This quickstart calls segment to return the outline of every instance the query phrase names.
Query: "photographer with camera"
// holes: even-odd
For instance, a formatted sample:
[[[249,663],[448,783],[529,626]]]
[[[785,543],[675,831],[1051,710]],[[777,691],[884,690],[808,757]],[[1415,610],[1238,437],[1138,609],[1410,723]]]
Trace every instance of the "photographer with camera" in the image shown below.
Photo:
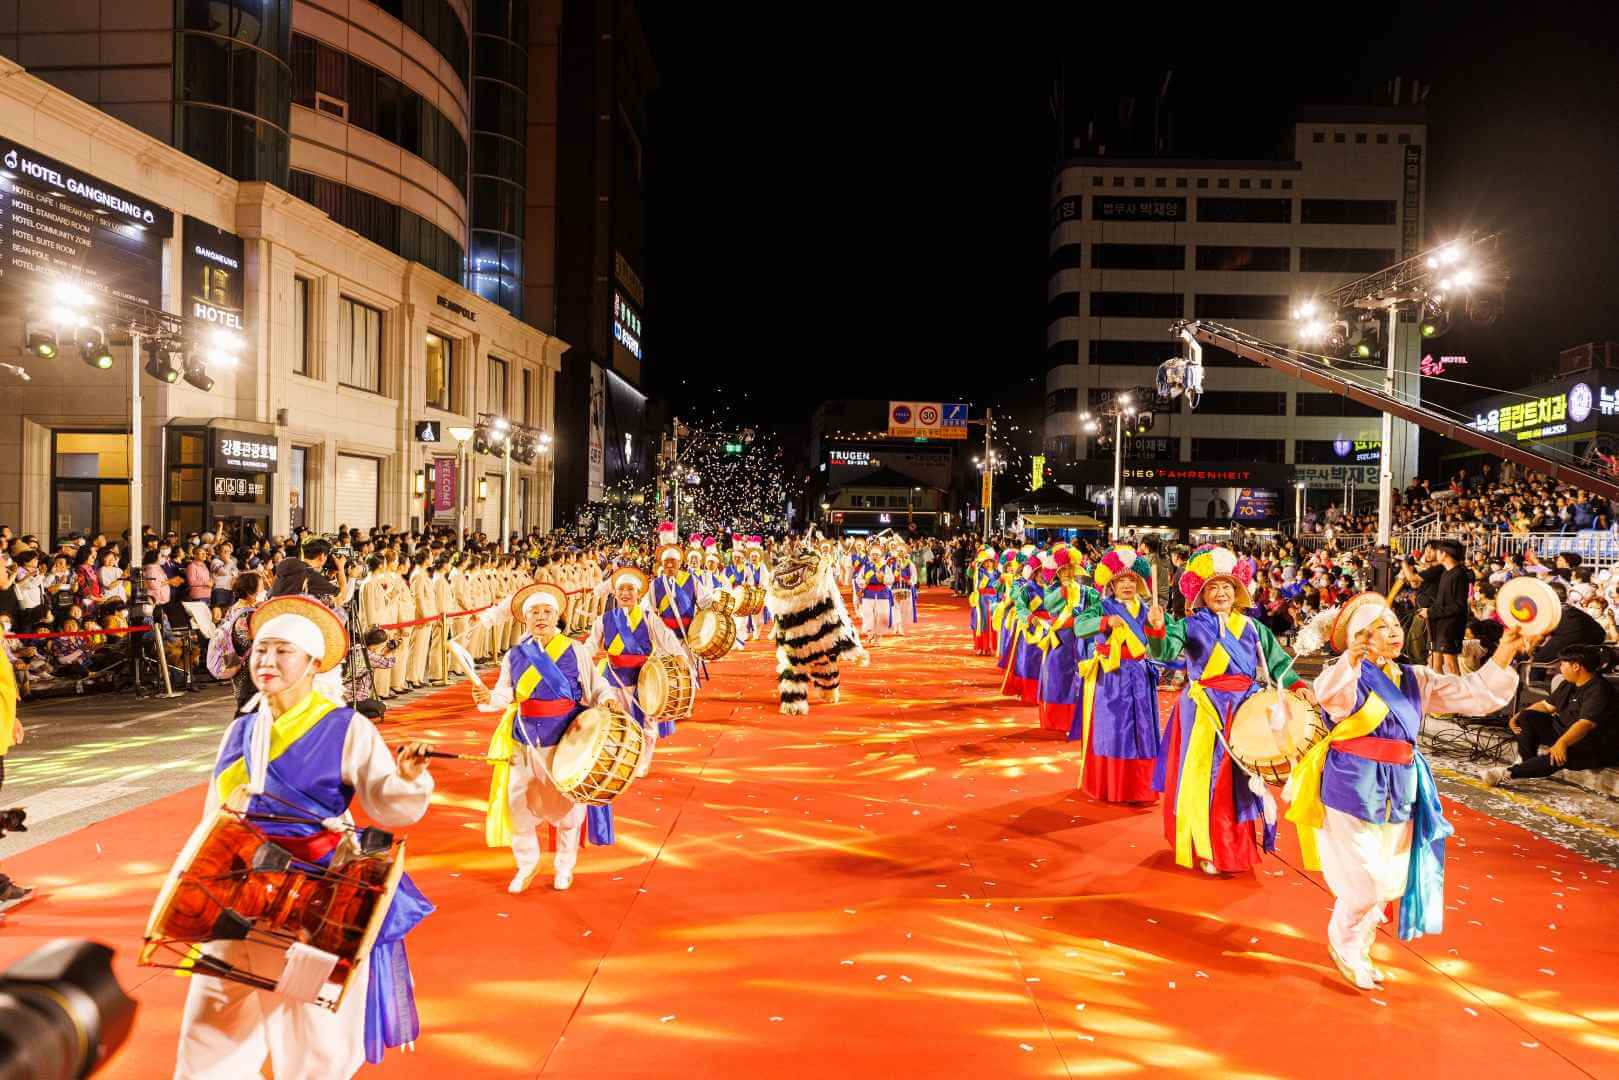
[[[336,560],[336,583],[329,579],[325,572],[332,555],[332,546],[326,541],[319,538],[303,543],[301,558],[288,556],[276,564],[269,594],[271,598],[292,595],[306,595],[328,602],[335,602],[347,584],[342,557]]]

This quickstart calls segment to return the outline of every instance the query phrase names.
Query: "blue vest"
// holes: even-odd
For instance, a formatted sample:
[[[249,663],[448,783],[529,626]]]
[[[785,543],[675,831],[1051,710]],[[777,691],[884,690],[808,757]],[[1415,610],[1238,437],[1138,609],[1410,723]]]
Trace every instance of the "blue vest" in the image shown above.
[[[268,764],[264,795],[254,796],[248,804],[248,812],[287,815],[291,806],[317,820],[308,823],[259,822],[259,826],[269,835],[306,836],[321,831],[318,820],[339,816],[349,807],[355,791],[342,781],[342,755],[353,710],[345,706],[334,706]],[[215,779],[238,760],[252,766],[248,754],[256,714],[238,715],[231,725],[213,771]]]
[[[549,665],[541,657],[549,658],[549,654],[531,638],[526,638],[508,653],[514,698],[521,708],[514,721],[514,738],[523,744],[544,747],[556,745],[583,707],[580,703],[582,692],[576,651],[564,635],[555,638],[569,644]],[[572,708],[553,716],[523,716],[520,703],[526,700],[545,702],[572,701]],[[554,666],[556,674],[546,675],[547,666]],[[533,686],[525,691],[525,685]]]
[[[1322,778],[1321,799],[1325,805],[1370,823],[1403,823],[1410,820],[1417,793],[1415,764],[1390,764],[1371,760],[1334,749],[1328,752]],[[1362,663],[1356,691],[1355,712],[1363,707],[1369,695],[1375,693],[1389,709],[1385,718],[1369,735],[1416,744],[1422,716],[1418,681],[1410,666],[1399,664],[1400,684],[1396,688],[1384,672],[1369,662]]]

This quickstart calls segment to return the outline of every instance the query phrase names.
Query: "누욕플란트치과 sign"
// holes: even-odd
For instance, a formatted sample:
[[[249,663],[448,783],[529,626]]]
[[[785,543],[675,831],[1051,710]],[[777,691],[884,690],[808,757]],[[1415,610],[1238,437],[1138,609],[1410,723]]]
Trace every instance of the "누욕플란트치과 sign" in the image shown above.
[[[137,195],[115,187],[11,141],[0,139],[0,285],[24,291],[41,289],[58,280],[70,280],[93,292],[102,292],[130,303],[155,308],[162,306],[162,243],[174,230],[173,213]]]

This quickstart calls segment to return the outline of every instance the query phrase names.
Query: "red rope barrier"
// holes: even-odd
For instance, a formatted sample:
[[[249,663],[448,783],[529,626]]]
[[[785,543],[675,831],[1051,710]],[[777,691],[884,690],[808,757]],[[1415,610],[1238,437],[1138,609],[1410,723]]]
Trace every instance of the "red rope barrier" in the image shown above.
[[[152,627],[105,627],[100,630],[63,630],[56,633],[7,633],[6,641],[39,641],[45,638],[98,638],[106,633],[144,633]]]

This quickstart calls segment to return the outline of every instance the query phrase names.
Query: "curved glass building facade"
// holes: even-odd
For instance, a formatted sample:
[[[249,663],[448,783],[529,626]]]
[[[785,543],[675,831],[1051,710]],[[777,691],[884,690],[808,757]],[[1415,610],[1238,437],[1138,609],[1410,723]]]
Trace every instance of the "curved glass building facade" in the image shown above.
[[[529,6],[526,0],[475,0],[471,187],[470,192],[470,247],[467,260],[467,288],[521,317],[523,302],[523,254],[527,123]]]
[[[173,144],[195,158],[237,179],[287,186],[290,155],[290,109],[292,97],[291,38],[292,0],[176,0]]]

